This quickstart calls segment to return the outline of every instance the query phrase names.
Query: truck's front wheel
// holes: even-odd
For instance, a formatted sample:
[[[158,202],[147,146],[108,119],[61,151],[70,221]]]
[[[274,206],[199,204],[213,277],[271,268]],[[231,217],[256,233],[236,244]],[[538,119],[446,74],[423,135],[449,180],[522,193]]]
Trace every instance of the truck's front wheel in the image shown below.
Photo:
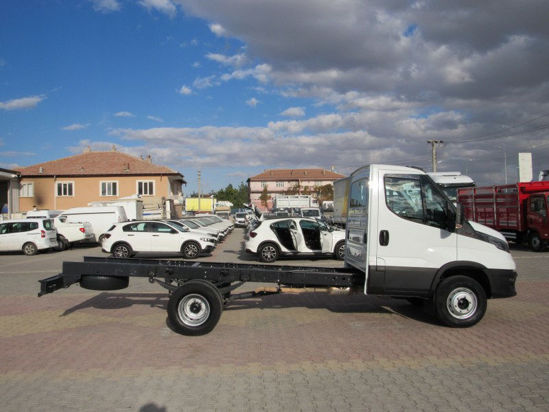
[[[543,242],[538,233],[534,232],[533,232],[529,234],[528,239],[528,243],[531,250],[536,252],[540,252],[543,248]]]
[[[185,335],[190,335],[195,336],[207,334],[215,327],[221,315],[223,307],[223,299],[218,289],[212,283],[202,280],[192,280],[187,282],[177,289],[170,297],[167,310],[169,319],[173,329],[178,333]]]
[[[438,319],[443,323],[452,327],[467,327],[472,326],[481,320],[486,311],[487,303],[486,294],[482,286],[475,280],[466,276],[452,276],[442,281],[437,289],[435,297],[435,308]]]

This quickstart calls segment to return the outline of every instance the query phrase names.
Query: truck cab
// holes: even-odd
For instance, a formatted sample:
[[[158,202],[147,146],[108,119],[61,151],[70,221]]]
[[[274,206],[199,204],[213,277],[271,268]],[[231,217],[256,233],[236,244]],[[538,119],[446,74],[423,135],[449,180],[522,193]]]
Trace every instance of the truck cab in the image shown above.
[[[548,217],[549,213],[549,192],[542,192],[531,195],[528,199],[527,204],[527,216],[526,216],[528,231],[528,242],[531,249],[535,251],[541,251],[549,241],[549,221]]]
[[[346,264],[363,272],[365,276],[364,293],[434,301],[438,317],[445,323],[452,326],[469,326],[481,319],[486,308],[486,298],[504,297],[516,295],[514,287],[516,267],[504,237],[496,231],[484,226],[467,222],[437,184],[425,173],[418,169],[398,166],[370,165],[357,170],[350,176],[345,259]]]

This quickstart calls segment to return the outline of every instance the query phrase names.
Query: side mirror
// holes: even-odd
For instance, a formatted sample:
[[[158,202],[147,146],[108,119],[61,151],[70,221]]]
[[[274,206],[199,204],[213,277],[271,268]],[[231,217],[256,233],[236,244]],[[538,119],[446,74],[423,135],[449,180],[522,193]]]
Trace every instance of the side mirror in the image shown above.
[[[457,202],[456,206],[455,223],[455,229],[460,229],[463,225],[465,221],[464,208],[462,204]]]

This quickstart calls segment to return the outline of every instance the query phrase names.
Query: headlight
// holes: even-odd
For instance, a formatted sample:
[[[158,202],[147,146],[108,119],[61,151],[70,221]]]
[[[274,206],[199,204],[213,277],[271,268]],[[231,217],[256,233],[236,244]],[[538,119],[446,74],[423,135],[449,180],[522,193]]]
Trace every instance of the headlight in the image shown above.
[[[486,241],[492,244],[499,249],[504,251],[510,253],[509,245],[508,245],[507,241],[505,241],[490,235],[484,233],[476,232],[477,236],[482,240]]]

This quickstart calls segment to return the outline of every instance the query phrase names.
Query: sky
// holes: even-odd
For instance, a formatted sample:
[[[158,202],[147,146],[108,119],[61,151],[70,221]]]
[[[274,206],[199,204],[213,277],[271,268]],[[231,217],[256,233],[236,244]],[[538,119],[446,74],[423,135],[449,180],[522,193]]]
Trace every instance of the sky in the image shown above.
[[[368,163],[411,165],[432,171],[431,140],[443,140],[437,147],[437,171],[462,171],[482,186],[517,181],[518,152],[532,152],[534,175],[549,166],[549,3],[545,0],[496,0],[470,1],[448,0],[207,0],[1,0],[0,5],[0,168],[13,169],[82,153],[88,147],[95,151],[116,149],[136,156],[152,155],[153,163],[170,167],[186,176],[185,194],[196,190],[198,170],[202,171],[202,191],[218,190],[230,183],[236,185],[266,169],[320,167],[347,175]]]

